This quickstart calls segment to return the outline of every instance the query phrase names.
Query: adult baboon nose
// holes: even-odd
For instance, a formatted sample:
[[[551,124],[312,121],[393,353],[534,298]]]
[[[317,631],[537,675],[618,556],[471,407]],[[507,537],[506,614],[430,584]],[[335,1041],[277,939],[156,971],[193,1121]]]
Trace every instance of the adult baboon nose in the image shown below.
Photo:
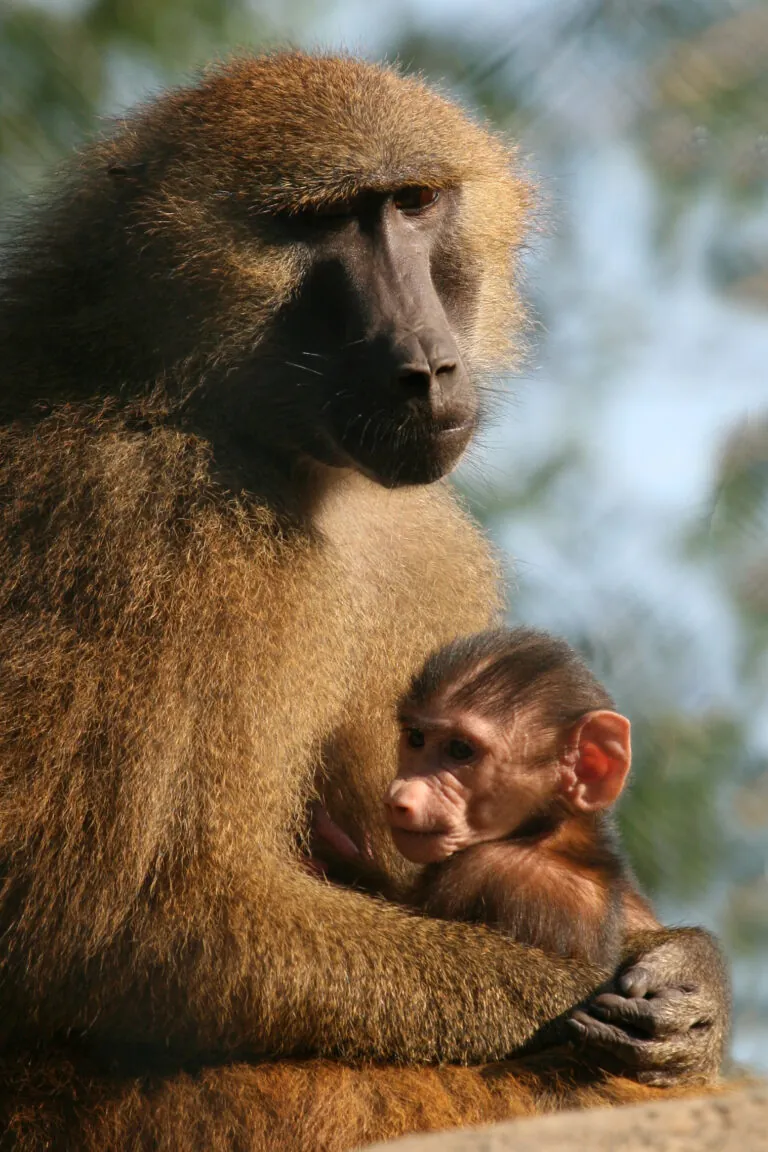
[[[402,367],[399,373],[398,379],[403,388],[414,395],[419,396],[429,392],[436,383],[446,383],[445,379],[456,371],[457,365],[455,359],[446,357],[433,364],[424,359],[423,363],[410,362]],[[443,381],[439,381],[440,377],[444,377]]]
[[[427,401],[433,418],[440,419],[462,416],[467,397],[467,379],[458,354],[452,342],[428,330],[412,336],[401,342],[402,361],[396,368],[395,376],[398,388],[407,398],[422,402]]]

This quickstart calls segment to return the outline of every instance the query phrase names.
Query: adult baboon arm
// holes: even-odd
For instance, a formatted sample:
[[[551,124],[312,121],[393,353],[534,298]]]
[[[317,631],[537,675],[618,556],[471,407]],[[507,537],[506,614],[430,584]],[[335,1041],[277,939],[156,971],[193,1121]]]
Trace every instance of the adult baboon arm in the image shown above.
[[[271,862],[260,872],[258,883],[249,875],[238,894],[231,887],[217,907],[200,907],[185,919],[175,917],[178,927],[173,937],[166,935],[167,921],[130,929],[137,943],[130,963],[132,988],[125,985],[125,952],[115,961],[115,981],[123,983],[120,998],[85,1006],[82,999],[68,998],[79,1014],[90,1013],[89,1038],[145,1043],[149,1040],[186,1051],[281,1055],[312,1054],[400,1061],[474,1063],[500,1058],[516,1050],[547,1020],[566,1011],[598,986],[605,973],[524,947],[484,927],[425,918],[393,905],[312,877],[291,864]],[[102,959],[90,987],[96,997],[111,984]],[[73,1022],[61,1019],[59,1027],[71,1027]]]
[[[73,972],[69,995],[51,987],[47,1032],[74,1028],[95,1045],[154,1044],[186,1053],[314,1054],[413,1062],[481,1062],[504,1057],[524,1045],[545,1022],[568,1011],[600,984],[601,974],[583,965],[544,955],[480,926],[432,920],[308,876],[288,864],[269,863],[249,893],[229,891],[215,904],[158,916],[155,924],[133,920],[130,937],[114,956],[96,957],[88,974]],[[714,1070],[689,1037],[698,1006],[655,1015],[654,1004],[670,1004],[672,982],[683,978],[716,1006],[723,991],[697,969],[710,953],[705,935],[685,931],[648,934],[633,969],[648,972],[648,986],[660,989],[644,1021],[652,1042],[641,1067],[636,1043],[614,1022],[610,1037],[600,1033],[593,1047],[611,1058],[614,1066],[672,1078]]]

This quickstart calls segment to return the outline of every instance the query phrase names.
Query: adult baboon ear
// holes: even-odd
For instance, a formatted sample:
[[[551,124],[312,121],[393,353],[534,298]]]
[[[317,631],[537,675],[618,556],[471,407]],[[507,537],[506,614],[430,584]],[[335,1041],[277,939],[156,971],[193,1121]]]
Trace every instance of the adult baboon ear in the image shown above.
[[[608,807],[614,803],[623,789],[631,764],[630,722],[626,717],[609,710],[599,710],[588,713],[578,721],[571,731],[568,750],[564,759],[564,793],[573,807],[582,812],[596,811]]]

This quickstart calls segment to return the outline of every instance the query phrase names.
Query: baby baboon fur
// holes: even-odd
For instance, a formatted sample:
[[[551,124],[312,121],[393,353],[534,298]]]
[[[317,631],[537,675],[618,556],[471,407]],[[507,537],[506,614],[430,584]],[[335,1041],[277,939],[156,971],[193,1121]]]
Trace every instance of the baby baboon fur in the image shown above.
[[[1,844],[0,1115],[13,1147],[341,1149],[366,1139],[572,1102],[585,1078],[584,1103],[634,1098],[645,1090],[627,1080],[516,1065],[481,1069],[354,1066],[353,1061],[475,1064],[504,1058],[594,990],[606,973],[524,948],[481,926],[436,921],[313,876],[301,862],[313,797],[356,839],[363,836],[392,884],[408,880],[385,831],[380,798],[395,768],[394,702],[428,652],[457,634],[481,629],[500,612],[499,574],[488,546],[442,481],[482,416],[485,378],[505,363],[521,317],[511,275],[530,196],[504,143],[418,81],[356,60],[296,54],[237,60],[125,117],[112,136],[88,147],[19,231],[2,265],[0,326],[0,830]],[[704,932],[654,933],[626,945],[656,997],[644,1018],[651,1040],[621,1029],[639,1001],[617,995],[608,1019],[582,1025],[586,1057],[607,1049],[621,1068],[676,1081],[712,1075],[719,1058],[728,1005],[718,949]]]

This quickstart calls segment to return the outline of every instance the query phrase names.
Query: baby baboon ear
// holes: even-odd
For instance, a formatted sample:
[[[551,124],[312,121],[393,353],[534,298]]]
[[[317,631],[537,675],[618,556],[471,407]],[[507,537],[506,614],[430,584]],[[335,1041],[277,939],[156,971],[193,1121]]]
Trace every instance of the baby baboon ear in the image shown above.
[[[631,764],[630,722],[626,717],[609,710],[599,710],[588,713],[578,721],[572,730],[566,764],[565,795],[576,809],[587,812],[610,807],[622,792]]]

